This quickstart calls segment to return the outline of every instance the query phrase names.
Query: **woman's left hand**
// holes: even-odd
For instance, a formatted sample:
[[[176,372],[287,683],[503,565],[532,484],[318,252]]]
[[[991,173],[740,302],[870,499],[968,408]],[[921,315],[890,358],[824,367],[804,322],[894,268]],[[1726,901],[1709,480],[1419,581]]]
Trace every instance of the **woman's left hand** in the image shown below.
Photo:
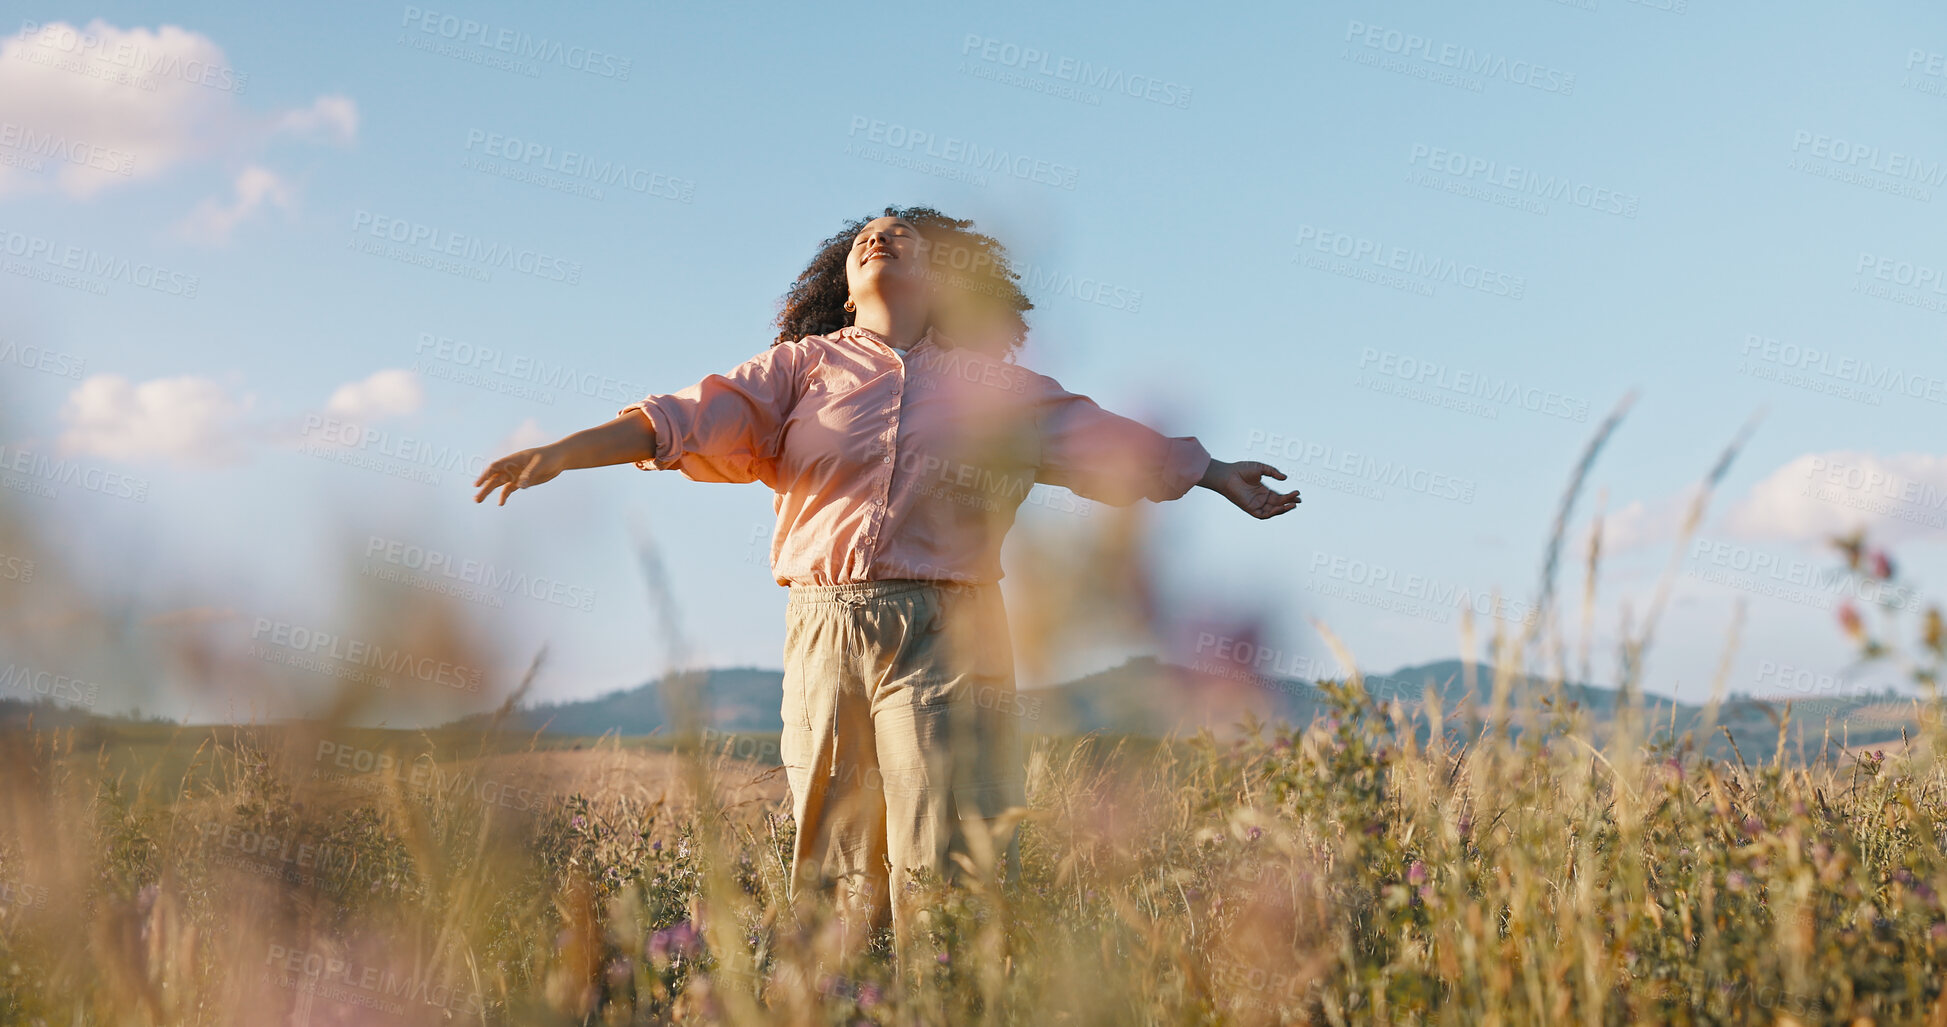
[[[1299,491],[1294,490],[1289,493],[1276,492],[1263,483],[1262,479],[1267,476],[1283,481],[1287,476],[1270,465],[1251,461],[1232,463],[1212,459],[1199,485],[1221,494],[1239,508],[1259,519],[1268,519],[1288,512],[1301,503]]]

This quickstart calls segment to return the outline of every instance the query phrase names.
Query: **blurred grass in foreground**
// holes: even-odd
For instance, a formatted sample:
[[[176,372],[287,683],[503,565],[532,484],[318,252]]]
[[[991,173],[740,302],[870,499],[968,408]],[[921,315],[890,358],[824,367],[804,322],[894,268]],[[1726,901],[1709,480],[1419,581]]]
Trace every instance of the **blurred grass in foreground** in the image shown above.
[[[1441,709],[1438,693],[1379,706],[1355,680],[1331,685],[1332,715],[1300,727],[1248,724],[1241,737],[1154,740],[1045,736],[1032,740],[1020,881],[1004,888],[978,863],[954,886],[928,880],[918,948],[903,974],[883,941],[848,960],[835,923],[783,901],[792,826],[777,770],[723,757],[692,730],[655,745],[563,742],[501,732],[387,732],[353,726],[370,698],[348,683],[327,713],[299,723],[194,729],[131,723],[0,730],[0,1024],[43,1024],[1234,1023],[1947,1023],[1940,973],[1947,968],[1947,765],[1934,695],[1943,650],[1937,609],[1919,625],[1869,625],[1849,606],[1841,621],[1866,660],[1898,659],[1923,691],[1918,732],[1897,750],[1814,762],[1710,760],[1642,715],[1640,674],[1660,599],[1621,655],[1629,707],[1600,728],[1570,702],[1509,703],[1525,662],[1566,663],[1552,615],[1520,637],[1495,637],[1486,711]],[[42,575],[35,598],[0,588],[9,652],[52,652],[64,637],[141,648],[69,587],[20,522],[0,515],[0,551],[29,554]],[[373,639],[407,638],[462,666],[490,666],[444,608],[374,600]],[[277,676],[282,668],[224,657],[189,634],[178,648],[139,656],[208,675]],[[1086,567],[1046,564],[1100,582],[1140,562],[1140,531],[1116,529]],[[1019,641],[1027,663],[1058,651],[1075,615],[1044,605]],[[1854,538],[1846,551],[1854,573],[1890,578],[1892,565]],[[1545,597],[1579,483],[1613,417],[1578,470],[1551,543]],[[1090,622],[1145,619],[1089,608]]]

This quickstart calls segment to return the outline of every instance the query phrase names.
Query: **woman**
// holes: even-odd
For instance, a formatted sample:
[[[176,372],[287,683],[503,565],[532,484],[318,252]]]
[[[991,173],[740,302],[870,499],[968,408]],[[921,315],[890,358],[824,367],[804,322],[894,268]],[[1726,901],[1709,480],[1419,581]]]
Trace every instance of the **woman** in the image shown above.
[[[479,476],[476,501],[545,483],[564,470],[627,463],[715,482],[762,482],[776,492],[772,564],[777,582],[789,587],[781,749],[798,823],[791,879],[794,895],[832,893],[852,922],[904,925],[907,872],[923,868],[951,875],[958,850],[988,868],[1013,839],[1004,811],[1025,804],[1015,724],[1013,661],[998,584],[1002,541],[1029,486],[1046,481],[1113,505],[1180,498],[1195,484],[1212,489],[1258,519],[1286,513],[1300,501],[1261,482],[1285,475],[1265,464],[1216,462],[1194,438],[1166,438],[1012,362],[1031,307],[997,242],[929,208],[889,209],[828,239],[787,296],[777,339],[765,353],[676,393],[651,395],[607,424],[504,457]]]

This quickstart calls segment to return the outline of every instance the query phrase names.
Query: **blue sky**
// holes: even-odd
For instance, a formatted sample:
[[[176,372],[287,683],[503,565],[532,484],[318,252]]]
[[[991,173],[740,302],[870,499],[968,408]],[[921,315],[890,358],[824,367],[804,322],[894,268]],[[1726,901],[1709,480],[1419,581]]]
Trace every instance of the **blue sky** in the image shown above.
[[[1625,604],[1640,614],[1672,548],[1686,491],[1754,412],[1766,413],[1689,547],[1651,671],[1655,689],[1701,698],[1740,600],[1746,611],[1731,687],[1799,695],[1876,680],[1848,670],[1820,536],[1862,522],[1889,540],[1903,575],[1938,597],[1947,494],[1947,282],[1947,15],[1936,6],[1512,0],[1482,11],[1410,2],[1331,2],[1244,14],[1122,5],[788,8],[360,4],[321,10],[54,4],[21,9],[0,61],[0,386],[5,402],[1,502],[36,525],[53,557],[132,625],[189,609],[226,611],[215,637],[236,649],[284,628],[351,635],[336,601],[363,572],[488,563],[539,583],[497,605],[467,603],[497,647],[488,692],[549,641],[542,697],[593,695],[655,676],[674,658],[631,551],[631,525],[648,527],[676,594],[689,658],[712,665],[778,665],[784,595],[764,566],[770,495],[622,468],[576,473],[492,510],[469,501],[479,461],[603,421],[643,392],[675,390],[766,346],[775,302],[824,235],[883,204],[928,203],[978,221],[1011,245],[1037,306],[1026,364],[1228,459],[1265,459],[1290,471],[1306,502],[1294,515],[1259,525],[1203,492],[1147,512],[1176,657],[1215,619],[1255,619],[1283,665],[1326,657],[1308,619],[1323,620],[1374,670],[1452,656],[1462,647],[1454,596],[1506,591],[1515,617],[1529,598],[1561,486],[1596,423],[1633,387],[1639,400],[1593,472],[1562,592],[1580,596],[1580,543],[1597,489],[1605,494],[1611,553],[1599,585],[1598,678]],[[211,693],[172,674],[36,654],[57,673],[100,683],[101,703],[216,717],[260,700],[275,713],[303,698]],[[1042,496],[1022,512],[1029,531],[1098,532],[1108,519]],[[1156,642],[1104,632],[1045,675],[1095,670]],[[0,581],[31,605],[42,582]]]

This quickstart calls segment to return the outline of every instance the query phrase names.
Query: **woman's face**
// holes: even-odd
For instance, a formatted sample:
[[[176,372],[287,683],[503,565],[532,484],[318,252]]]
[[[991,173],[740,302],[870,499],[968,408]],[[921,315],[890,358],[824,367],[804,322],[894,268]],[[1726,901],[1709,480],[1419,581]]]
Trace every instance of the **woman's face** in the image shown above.
[[[846,275],[849,294],[855,302],[875,298],[884,303],[926,302],[928,296],[924,240],[914,226],[899,217],[880,217],[866,224],[855,237],[846,261]]]

